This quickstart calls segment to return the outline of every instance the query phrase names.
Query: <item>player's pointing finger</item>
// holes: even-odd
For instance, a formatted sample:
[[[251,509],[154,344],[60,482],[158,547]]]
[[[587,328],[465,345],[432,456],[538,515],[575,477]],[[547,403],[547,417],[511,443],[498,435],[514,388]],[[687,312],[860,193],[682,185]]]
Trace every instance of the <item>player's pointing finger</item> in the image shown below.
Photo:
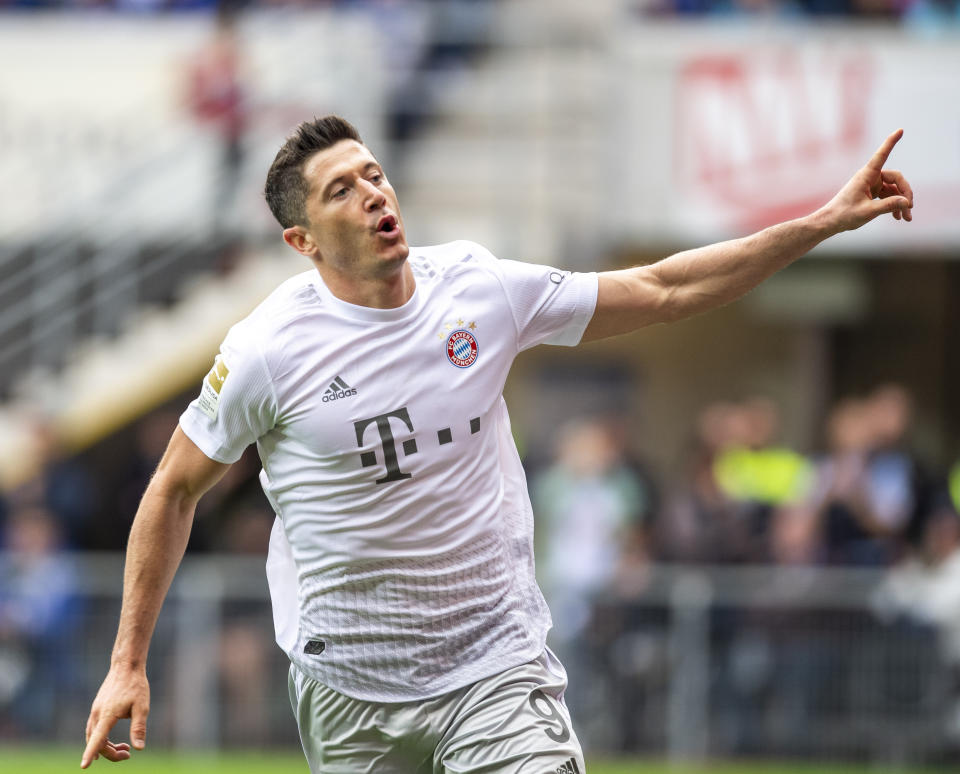
[[[893,148],[903,135],[903,129],[898,129],[889,135],[884,141],[867,164],[866,167],[879,173]]]
[[[88,742],[81,758],[80,768],[83,769],[87,768],[94,759],[97,754],[97,750],[99,749],[99,745],[95,739],[91,738]]]
[[[87,768],[107,741],[107,736],[112,725],[110,721],[107,717],[103,716],[94,726],[91,733],[89,733],[87,744],[81,759],[81,768]]]

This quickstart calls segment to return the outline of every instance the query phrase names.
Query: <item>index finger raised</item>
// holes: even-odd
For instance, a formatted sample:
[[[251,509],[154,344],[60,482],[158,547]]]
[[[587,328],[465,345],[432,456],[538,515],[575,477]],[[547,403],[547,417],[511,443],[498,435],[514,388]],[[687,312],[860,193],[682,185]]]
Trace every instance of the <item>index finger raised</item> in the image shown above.
[[[867,168],[880,172],[886,162],[889,155],[893,148],[903,135],[903,129],[898,129],[887,137],[871,158],[867,163]]]

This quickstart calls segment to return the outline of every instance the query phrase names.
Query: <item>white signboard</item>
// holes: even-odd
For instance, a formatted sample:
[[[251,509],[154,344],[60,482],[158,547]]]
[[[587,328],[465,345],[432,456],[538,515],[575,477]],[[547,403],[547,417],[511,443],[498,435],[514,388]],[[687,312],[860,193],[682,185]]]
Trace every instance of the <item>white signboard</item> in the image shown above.
[[[631,205],[614,209],[609,226],[621,239],[691,244],[744,234],[770,224],[807,213],[827,201],[892,130],[902,127],[906,133],[887,165],[905,172],[916,193],[915,221],[908,225],[885,218],[884,222],[826,243],[833,249],[881,255],[913,250],[930,251],[960,243],[960,38],[929,40],[877,28],[751,27],[689,27],[638,25],[619,38],[619,88],[625,97],[614,116],[624,165],[619,201]]]

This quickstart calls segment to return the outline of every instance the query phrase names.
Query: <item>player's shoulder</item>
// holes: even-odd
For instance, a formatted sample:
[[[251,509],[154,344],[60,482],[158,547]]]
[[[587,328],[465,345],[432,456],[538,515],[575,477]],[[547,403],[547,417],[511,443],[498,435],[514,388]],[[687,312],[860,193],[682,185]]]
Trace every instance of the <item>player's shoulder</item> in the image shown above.
[[[262,341],[279,334],[292,322],[296,320],[312,307],[319,307],[320,303],[315,286],[315,270],[309,270],[297,274],[287,279],[278,286],[244,318],[231,327],[231,336],[235,337],[242,336],[252,340]]]
[[[458,240],[435,245],[411,247],[409,261],[416,276],[435,276],[450,277],[464,272],[475,271],[495,272],[498,260],[489,249],[478,243],[468,240]]]

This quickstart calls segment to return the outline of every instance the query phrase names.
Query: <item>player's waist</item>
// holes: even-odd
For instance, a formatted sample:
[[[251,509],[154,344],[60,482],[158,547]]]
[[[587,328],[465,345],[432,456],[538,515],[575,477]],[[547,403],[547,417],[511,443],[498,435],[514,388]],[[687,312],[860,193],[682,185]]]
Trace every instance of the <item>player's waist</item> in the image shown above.
[[[516,569],[507,548],[500,540],[488,537],[440,554],[397,555],[312,570],[301,566],[300,587],[303,607],[315,606],[332,611],[371,610],[406,620],[411,611],[418,615],[442,615],[446,613],[459,612],[476,605],[490,605],[509,593],[515,582]]]

